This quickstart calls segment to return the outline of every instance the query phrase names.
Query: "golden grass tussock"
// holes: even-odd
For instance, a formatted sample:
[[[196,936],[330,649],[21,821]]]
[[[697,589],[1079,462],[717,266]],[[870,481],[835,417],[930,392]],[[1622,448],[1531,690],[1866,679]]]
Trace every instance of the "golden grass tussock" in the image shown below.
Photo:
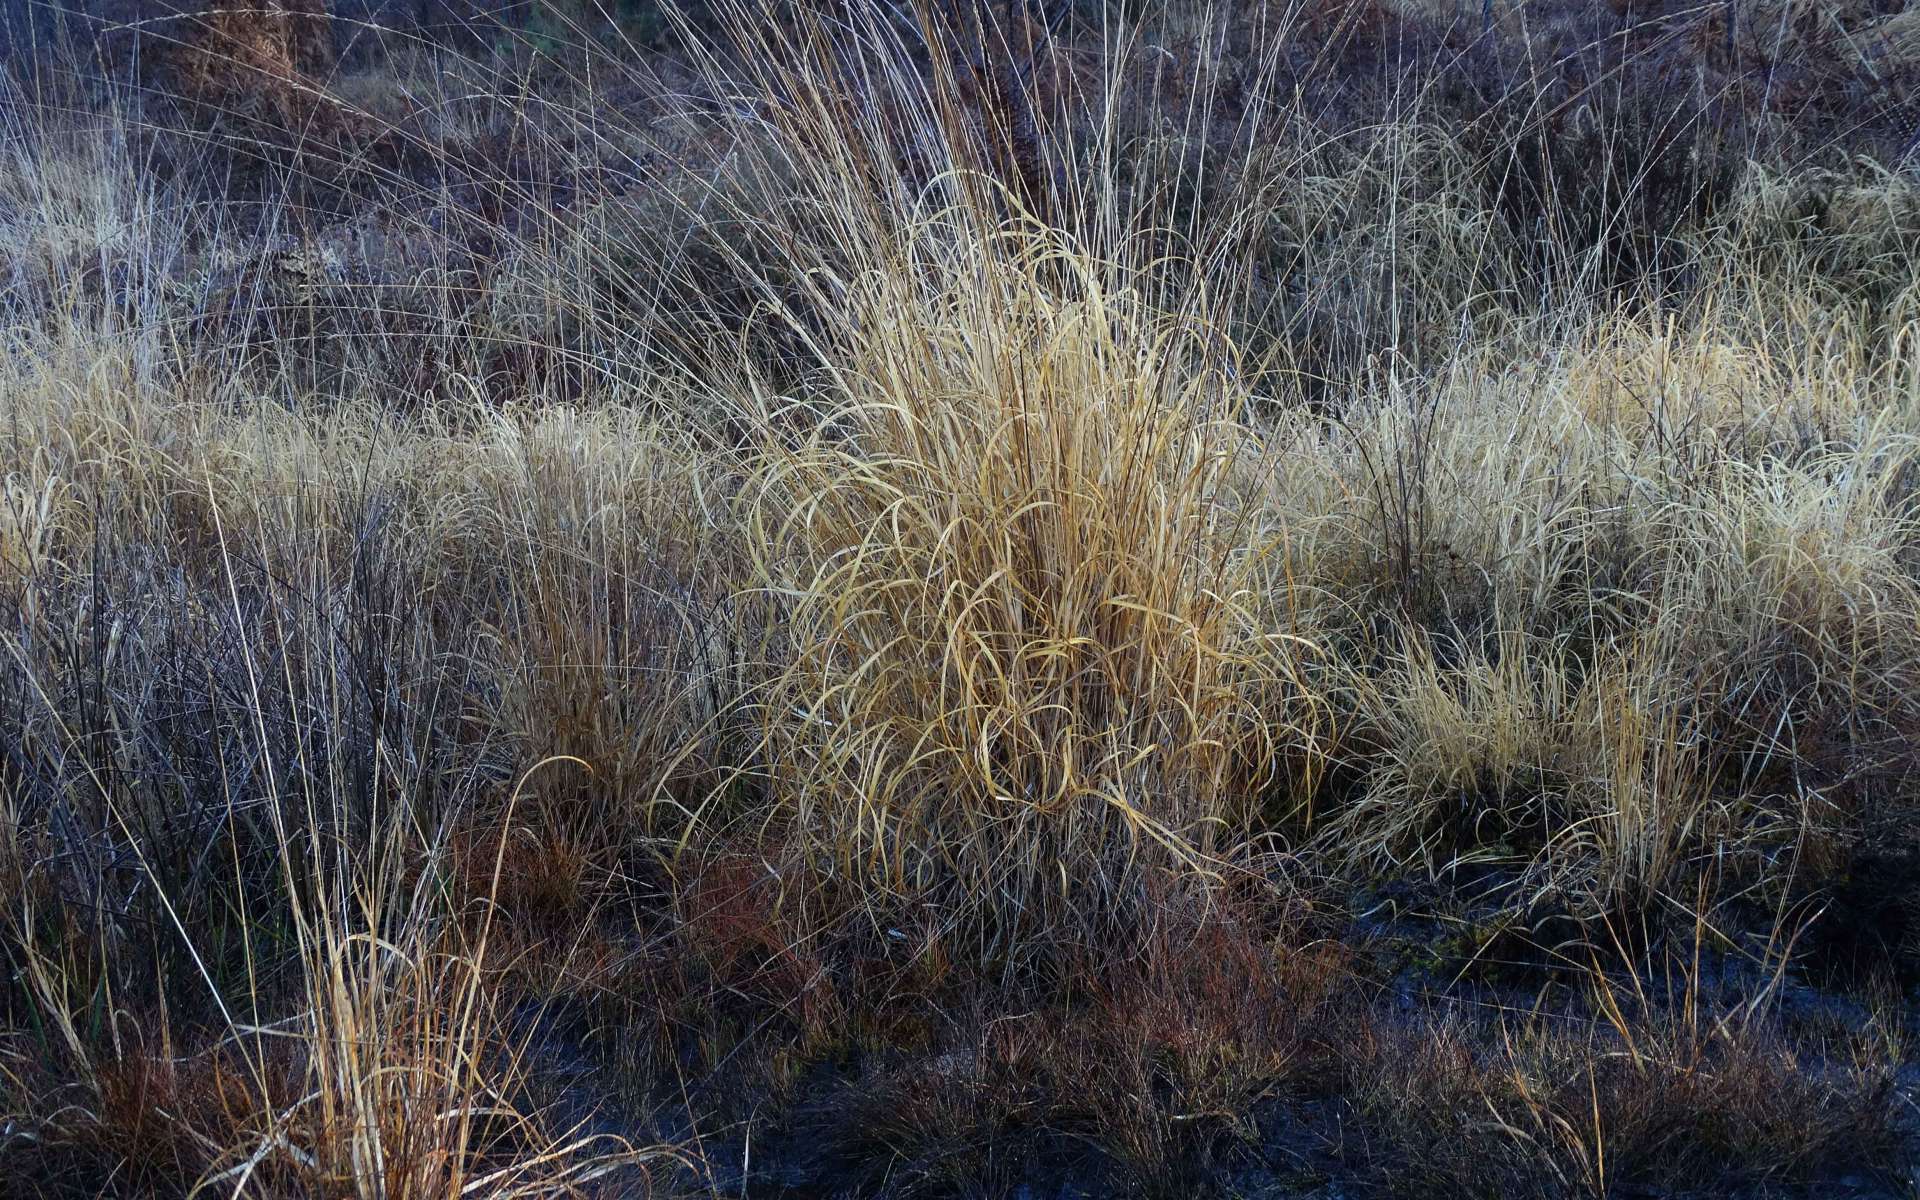
[[[905,291],[887,276],[855,284],[842,310],[849,353],[830,392],[803,410],[763,395],[755,415],[766,430],[750,520],[760,582],[786,609],[780,636],[792,657],[760,701],[774,813],[838,874],[871,880],[875,898],[939,897],[957,922],[976,915],[1001,939],[1057,910],[1092,931],[1126,909],[1138,866],[1157,862],[1203,873],[1232,840],[1252,804],[1272,777],[1283,750],[1312,763],[1326,733],[1300,667],[1314,648],[1262,618],[1285,598],[1258,593],[1259,562],[1279,547],[1250,539],[1252,499],[1234,483],[1264,451],[1239,416],[1246,400],[1231,372],[1202,357],[1215,333],[1152,319],[1115,269],[1040,241],[962,242],[925,250],[950,257],[953,286]]]

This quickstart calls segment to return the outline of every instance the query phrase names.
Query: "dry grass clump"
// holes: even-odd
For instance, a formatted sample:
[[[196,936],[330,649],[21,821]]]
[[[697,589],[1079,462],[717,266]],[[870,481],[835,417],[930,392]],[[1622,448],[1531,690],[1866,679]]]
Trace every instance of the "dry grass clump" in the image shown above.
[[[1054,937],[1077,938],[1144,920],[1152,865],[1200,875],[1231,840],[1282,748],[1310,765],[1321,733],[1299,679],[1300,640],[1264,626],[1250,568],[1270,547],[1247,539],[1248,499],[1239,483],[1262,450],[1246,419],[1247,387],[1203,297],[1163,318],[1153,298],[1178,269],[1109,239],[1110,256],[1021,218],[1040,200],[996,173],[992,128],[975,119],[982,101],[938,59],[920,75],[888,27],[816,23],[755,69],[769,102],[766,119],[737,117],[741,189],[713,194],[728,221],[739,196],[779,179],[789,190],[777,209],[759,214],[784,250],[770,271],[739,253],[735,265],[760,287],[771,319],[797,332],[809,360],[798,395],[778,394],[754,375],[714,405],[742,429],[756,581],[780,612],[767,643],[772,675],[754,701],[763,736],[750,775],[764,795],[746,812],[718,796],[703,815],[721,826],[738,819],[788,842],[810,870],[855,888],[878,922],[935,902],[980,955],[1011,961]],[[879,68],[851,82],[837,74],[855,37],[871,37]],[[856,113],[839,108],[843,81],[862,86],[874,102]]]
[[[1351,802],[1325,811],[1325,837],[1383,868],[1415,857],[1435,867],[1489,859],[1548,874],[1585,909],[1655,895],[1704,869],[1777,861],[1779,848],[1816,832],[1822,842],[1897,800],[1912,763],[1901,749],[1918,609],[1907,563],[1915,535],[1906,489],[1913,447],[1898,368],[1814,349],[1820,336],[1786,329],[1772,352],[1714,326],[1654,331],[1628,322],[1592,345],[1510,365],[1503,383],[1466,364],[1415,398],[1352,414],[1334,428],[1294,427],[1299,452],[1277,459],[1265,519],[1290,530],[1289,576],[1303,630],[1333,649],[1328,686],[1350,713],[1347,757],[1366,779]]]
[[[228,526],[247,501],[223,495],[208,518],[234,533],[204,560],[181,537],[171,558],[127,535],[168,531],[166,515],[94,530],[95,552],[84,573],[44,572],[28,581],[35,603],[5,638],[7,702],[16,719],[7,779],[8,953],[20,980],[7,1008],[24,1064],[5,1097],[25,1172],[52,1190],[76,1161],[85,1192],[107,1178],[172,1195],[213,1187],[242,1194],[415,1195],[577,1195],[588,1180],[645,1160],[614,1139],[553,1122],[529,1094],[530,1017],[501,985],[513,943],[492,933],[496,914],[521,907],[503,847],[481,868],[482,890],[453,886],[450,839],[467,813],[513,828],[520,797],[490,798],[516,760],[476,707],[493,691],[481,658],[453,659],[431,632],[444,615],[375,509],[351,532],[324,523],[345,515],[311,499],[255,495],[251,524]],[[72,652],[84,644],[100,650],[93,669],[81,670]],[[289,563],[278,549],[305,535],[308,553]]]
[[[53,1194],[88,1192],[105,1179],[146,1194],[286,1194],[447,1197],[479,1191],[505,1196],[575,1196],[593,1179],[632,1171],[658,1154],[637,1154],[614,1137],[555,1127],[525,1099],[528,1034],[502,1007],[486,968],[490,918],[471,936],[443,905],[431,873],[405,884],[396,844],[373,842],[352,879],[327,887],[325,855],[300,863],[301,847],[283,842],[281,868],[302,896],[291,907],[292,928],[257,927],[255,937],[294,941],[293,1012],[268,1020],[262,1010],[280,1010],[288,985],[254,976],[222,982],[194,962],[222,1022],[209,1033],[175,1033],[163,1008],[155,1024],[112,993],[75,994],[75,967],[38,952],[37,907],[26,903],[10,919],[37,1037],[15,1042],[24,1069],[9,1073],[4,1093],[17,1168]],[[372,833],[374,839],[409,836],[397,823]],[[256,912],[271,913],[273,898],[253,895]],[[249,967],[272,964],[259,946]]]
[[[1815,1056],[1802,1057],[1763,1023],[1694,1012],[1691,1017],[1637,1013],[1629,1036],[1544,1014],[1523,1014],[1504,1020],[1496,1044],[1445,1017],[1384,1038],[1353,1057],[1362,1084],[1360,1107],[1377,1115],[1381,1145],[1377,1178],[1384,1195],[1502,1195],[1589,1196],[1637,1190],[1659,1194],[1804,1186],[1837,1168],[1871,1172],[1894,1156],[1884,1102],[1891,1082],[1881,1067],[1828,1066]]]
[[[416,413],[405,427],[366,407],[316,412],[225,403],[142,356],[137,334],[88,344],[28,340],[9,366],[6,445],[12,463],[4,589],[13,617],[0,645],[11,731],[5,773],[9,956],[20,981],[5,1006],[22,1064],[5,1098],[27,1177],[52,1190],[70,1172],[85,1195],[109,1178],[147,1189],[381,1195],[572,1194],[635,1156],[542,1111],[527,1062],[533,1021],[502,980],[531,977],[524,938],[486,934],[494,912],[516,919],[541,887],[578,918],[608,887],[596,877],[569,894],[545,877],[529,888],[503,849],[479,866],[482,887],[454,886],[453,843],[471,825],[562,822],[581,832],[583,854],[603,859],[642,829],[640,802],[671,773],[710,769],[688,738],[714,736],[730,562],[697,499],[700,458],[670,448],[659,417],[630,410]],[[512,775],[556,749],[576,754],[605,792],[541,779],[538,795],[507,803]],[[547,601],[567,597],[565,624]]]
[[[965,240],[940,252],[953,286],[908,293],[884,280],[857,282],[845,301],[851,359],[838,366],[838,388],[801,409],[763,397],[755,415],[770,430],[799,429],[762,449],[753,539],[765,588],[787,601],[781,636],[793,658],[761,699],[772,813],[822,869],[859,880],[889,906],[935,900],[1002,952],[1063,916],[1088,933],[1143,903],[1137,868],[1156,860],[1200,871],[1226,844],[1282,747],[1312,751],[1319,733],[1299,674],[1304,645],[1259,623],[1249,566],[1269,548],[1241,539],[1249,518],[1232,486],[1237,459],[1261,453],[1237,417],[1242,400],[1230,375],[1198,358],[1199,334],[1151,320],[1108,269],[1069,254]],[[1040,274],[1058,270],[1065,286],[1046,287]]]
[[[1416,640],[1405,661],[1376,680],[1366,739],[1382,743],[1364,799],[1332,820],[1332,837],[1373,854],[1410,855],[1449,871],[1477,861],[1528,867],[1533,887],[1589,913],[1625,904],[1637,908],[1693,877],[1705,862],[1739,847],[1740,824],[1717,805],[1699,764],[1700,740],[1641,663],[1608,655],[1582,666],[1509,638],[1485,658],[1475,655],[1439,668],[1431,644]]]
[[[1920,189],[1912,180],[1868,160],[1837,169],[1785,173],[1760,167],[1752,169],[1726,219],[1725,232],[1702,250],[1739,284],[1744,279],[1795,280],[1806,301],[1852,332],[1848,342],[1869,347],[1888,345],[1920,314],[1920,276],[1916,276],[1916,247],[1920,247]]]
[[[591,774],[592,814],[574,814],[604,837],[617,828],[636,829],[658,787],[681,799],[706,787],[723,760],[719,744],[741,723],[733,709],[749,682],[744,623],[759,606],[738,594],[749,574],[735,516],[737,485],[716,468],[698,442],[656,416],[615,407],[575,409],[554,406],[487,417],[483,431],[455,435],[415,453],[449,456],[435,466],[416,460],[405,469],[405,486],[449,515],[432,537],[459,594],[494,594],[498,608],[473,616],[474,648],[498,673],[495,721],[522,743],[522,762],[560,756],[579,760]]]
[[[76,114],[63,120],[10,110],[0,120],[8,141],[5,165],[0,167],[0,244],[6,256],[5,305],[10,320],[25,322],[35,317],[30,302],[52,303],[59,310],[79,317],[129,275],[132,264],[167,254],[166,242],[150,240],[158,208],[150,191],[139,186],[127,160],[126,132],[111,113],[89,118]]]

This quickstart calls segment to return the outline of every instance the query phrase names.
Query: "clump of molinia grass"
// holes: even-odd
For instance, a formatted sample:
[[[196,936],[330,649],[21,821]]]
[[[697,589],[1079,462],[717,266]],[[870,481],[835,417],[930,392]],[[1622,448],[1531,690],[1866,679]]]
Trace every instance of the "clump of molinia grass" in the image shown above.
[[[1151,867],[1203,873],[1270,772],[1278,749],[1316,746],[1317,731],[1298,666],[1309,648],[1262,625],[1251,570],[1261,555],[1237,481],[1263,452],[1240,418],[1241,391],[1207,328],[1172,323],[1127,286],[1125,272],[1042,237],[943,242],[930,234],[902,247],[897,271],[872,274],[849,292],[832,387],[803,404],[758,394],[755,418],[768,433],[756,461],[755,535],[761,584],[785,602],[784,663],[759,703],[772,814],[808,858],[885,906],[940,898],[951,919],[999,950],[1045,930],[1100,930],[1136,911]]]

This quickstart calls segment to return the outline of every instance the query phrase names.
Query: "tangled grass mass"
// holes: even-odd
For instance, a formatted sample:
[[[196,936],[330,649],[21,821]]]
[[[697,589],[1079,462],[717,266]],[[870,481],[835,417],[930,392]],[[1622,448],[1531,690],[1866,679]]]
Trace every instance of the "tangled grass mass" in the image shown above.
[[[0,24],[0,1020],[0,1193],[39,1197],[1902,1197],[1920,1183],[1920,8],[1900,0],[1032,0],[387,2],[376,0],[30,2]]]

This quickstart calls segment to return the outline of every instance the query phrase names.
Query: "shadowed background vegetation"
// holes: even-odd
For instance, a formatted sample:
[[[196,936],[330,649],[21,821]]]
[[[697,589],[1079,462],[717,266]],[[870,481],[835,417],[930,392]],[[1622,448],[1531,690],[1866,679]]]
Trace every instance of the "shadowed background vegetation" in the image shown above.
[[[1913,803],[1920,706],[1920,8],[1883,0],[1093,3],[486,4],[289,0],[127,4],[17,7],[0,111],[0,1173],[25,1195],[326,1196],[1906,1196],[1915,1187],[1920,855]]]

